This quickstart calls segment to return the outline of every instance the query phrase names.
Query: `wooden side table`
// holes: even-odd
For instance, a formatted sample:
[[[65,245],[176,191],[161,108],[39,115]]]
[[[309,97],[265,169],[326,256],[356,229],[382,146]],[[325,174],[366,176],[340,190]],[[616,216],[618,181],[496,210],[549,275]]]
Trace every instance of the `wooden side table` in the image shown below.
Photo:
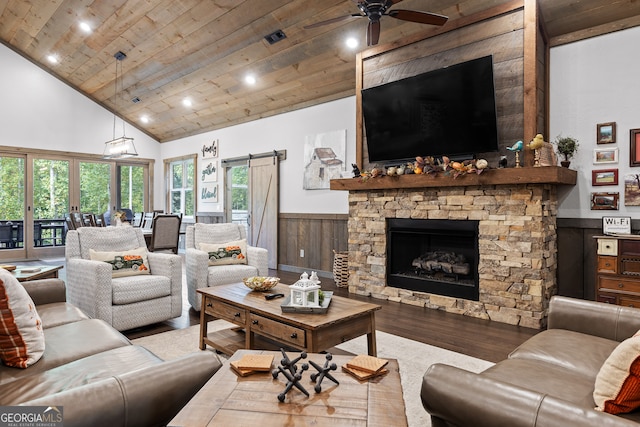
[[[51,278],[58,278],[58,273],[63,267],[62,265],[54,266],[45,266],[43,265],[39,266],[33,265],[35,266],[17,266],[13,273],[18,281],[22,282],[40,279]]]

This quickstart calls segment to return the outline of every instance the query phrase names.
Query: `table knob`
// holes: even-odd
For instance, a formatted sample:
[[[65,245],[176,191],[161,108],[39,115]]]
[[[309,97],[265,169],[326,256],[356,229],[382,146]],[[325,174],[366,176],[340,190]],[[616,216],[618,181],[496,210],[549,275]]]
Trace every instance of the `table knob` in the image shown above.
[[[623,288],[624,287],[623,283],[619,283],[618,286],[619,288]]]
[[[213,304],[209,302],[209,303],[206,304],[207,307],[213,307]]]
[[[291,334],[290,338],[295,339],[297,338],[297,332],[296,334],[295,332]]]
[[[241,313],[240,312],[236,312],[234,316],[236,317],[240,317]]]
[[[252,324],[257,325],[259,323],[258,320],[254,320],[253,319]]]

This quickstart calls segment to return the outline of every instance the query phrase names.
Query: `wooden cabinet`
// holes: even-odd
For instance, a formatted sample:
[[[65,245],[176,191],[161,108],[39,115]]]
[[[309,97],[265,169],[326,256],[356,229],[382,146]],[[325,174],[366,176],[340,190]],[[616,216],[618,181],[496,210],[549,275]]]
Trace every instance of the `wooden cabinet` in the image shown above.
[[[596,289],[596,299],[601,302],[640,308],[640,237],[626,237],[596,236],[597,242]]]

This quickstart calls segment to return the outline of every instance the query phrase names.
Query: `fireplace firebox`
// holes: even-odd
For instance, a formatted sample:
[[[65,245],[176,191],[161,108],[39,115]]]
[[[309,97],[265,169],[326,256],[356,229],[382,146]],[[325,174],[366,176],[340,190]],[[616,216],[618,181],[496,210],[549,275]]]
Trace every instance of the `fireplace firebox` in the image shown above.
[[[475,301],[479,301],[479,288],[478,265],[479,260],[478,237],[478,229],[479,221],[465,220],[392,219],[387,219],[387,286],[453,297],[457,297]]]

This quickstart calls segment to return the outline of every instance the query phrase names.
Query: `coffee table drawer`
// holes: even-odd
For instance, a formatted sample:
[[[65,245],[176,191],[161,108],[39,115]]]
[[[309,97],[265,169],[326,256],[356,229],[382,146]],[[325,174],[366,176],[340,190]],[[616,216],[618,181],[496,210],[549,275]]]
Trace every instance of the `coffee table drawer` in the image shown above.
[[[244,326],[246,319],[246,311],[230,304],[225,303],[209,298],[204,298],[203,303],[206,314],[235,323],[236,324]]]
[[[269,336],[279,341],[302,347],[306,347],[306,339],[305,330],[289,325],[258,315],[252,313],[250,316],[251,324],[251,331],[263,335]]]

